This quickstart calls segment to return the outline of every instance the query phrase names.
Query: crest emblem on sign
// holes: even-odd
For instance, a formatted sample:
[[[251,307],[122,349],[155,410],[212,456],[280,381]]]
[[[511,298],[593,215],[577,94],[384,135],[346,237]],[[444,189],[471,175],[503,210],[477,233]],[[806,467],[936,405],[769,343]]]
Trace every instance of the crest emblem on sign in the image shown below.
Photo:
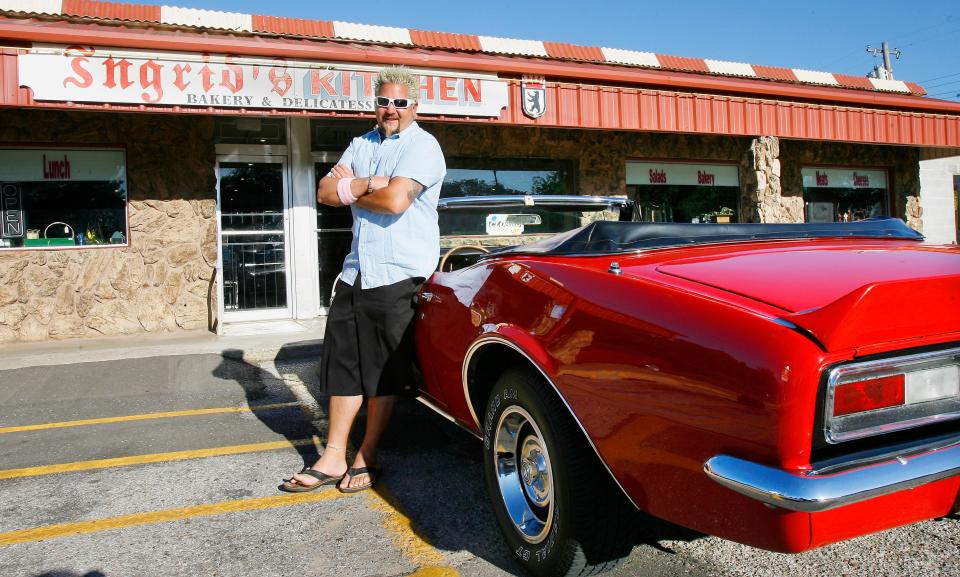
[[[523,112],[529,117],[535,119],[543,115],[545,111],[546,101],[546,96],[545,83],[543,78],[524,78],[522,85]]]

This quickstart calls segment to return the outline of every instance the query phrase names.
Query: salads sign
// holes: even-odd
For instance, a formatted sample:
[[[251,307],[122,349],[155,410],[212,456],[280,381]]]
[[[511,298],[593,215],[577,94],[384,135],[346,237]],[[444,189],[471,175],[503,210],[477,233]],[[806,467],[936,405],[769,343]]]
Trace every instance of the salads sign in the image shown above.
[[[712,186],[735,187],[739,185],[738,172],[738,167],[734,165],[718,165],[660,162],[628,162],[626,169],[626,185],[669,185],[692,186]]]
[[[18,56],[19,85],[32,88],[34,100],[240,108],[262,108],[308,110],[373,111],[373,83],[378,69],[374,67],[353,67],[316,62],[299,62],[280,59],[261,59],[208,54],[133,51],[87,46],[40,46]],[[413,71],[420,74],[420,98],[418,113],[475,116],[499,117],[508,100],[507,84],[494,76],[431,71]]]

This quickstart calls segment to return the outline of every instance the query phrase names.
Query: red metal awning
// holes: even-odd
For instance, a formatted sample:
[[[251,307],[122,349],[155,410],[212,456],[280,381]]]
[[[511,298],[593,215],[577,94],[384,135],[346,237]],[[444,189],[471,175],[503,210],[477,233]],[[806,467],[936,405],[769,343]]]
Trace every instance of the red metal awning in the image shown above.
[[[138,49],[216,53],[372,64],[392,63],[464,71],[495,72],[510,80],[510,104],[498,119],[435,117],[447,121],[508,124],[513,125],[756,136],[765,135],[787,138],[943,147],[960,147],[960,104],[915,96],[668,71],[618,67],[609,65],[468,53],[458,51],[365,45],[313,40],[189,32],[83,23],[0,17],[0,38],[20,43],[91,44]],[[205,107],[53,103],[34,102],[29,90],[18,86],[17,54],[21,49],[5,48],[0,55],[0,106],[190,113],[355,116],[359,114],[307,111],[301,112]],[[536,120],[523,116],[519,75],[546,76],[546,113]]]

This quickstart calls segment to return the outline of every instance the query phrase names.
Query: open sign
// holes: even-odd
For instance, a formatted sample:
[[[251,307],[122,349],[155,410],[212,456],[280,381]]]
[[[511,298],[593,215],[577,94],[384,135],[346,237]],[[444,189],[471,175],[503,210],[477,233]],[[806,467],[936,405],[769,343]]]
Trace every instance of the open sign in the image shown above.
[[[2,184],[0,187],[0,207],[2,207],[2,227],[0,227],[0,236],[7,238],[18,238],[24,236],[22,203],[20,190],[19,186],[12,184]]]

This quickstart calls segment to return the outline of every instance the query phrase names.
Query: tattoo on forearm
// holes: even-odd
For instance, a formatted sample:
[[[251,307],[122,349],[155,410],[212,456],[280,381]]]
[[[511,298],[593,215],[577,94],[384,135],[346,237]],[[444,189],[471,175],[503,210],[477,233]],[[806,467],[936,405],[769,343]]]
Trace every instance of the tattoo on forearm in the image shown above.
[[[421,189],[420,185],[416,182],[412,182],[410,187],[407,193],[408,201],[412,203],[415,200]]]

